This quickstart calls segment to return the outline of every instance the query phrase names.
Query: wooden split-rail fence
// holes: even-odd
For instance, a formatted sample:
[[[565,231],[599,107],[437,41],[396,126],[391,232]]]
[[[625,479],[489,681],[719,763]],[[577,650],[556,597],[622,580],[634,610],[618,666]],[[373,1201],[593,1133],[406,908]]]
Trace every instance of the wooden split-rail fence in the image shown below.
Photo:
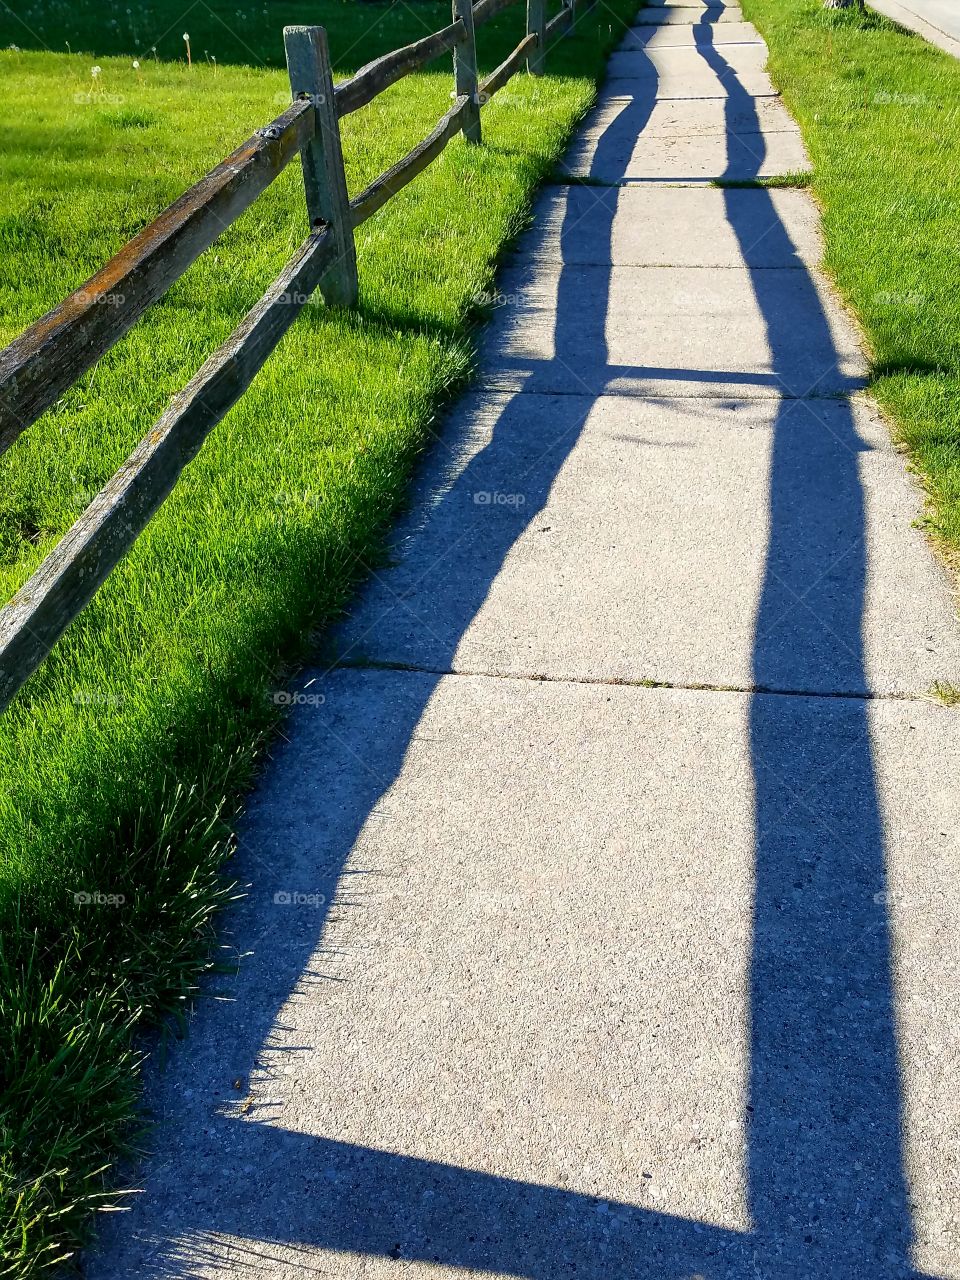
[[[247,141],[138,234],[92,278],[0,352],[0,453],[4,450],[112,347],[297,155],[301,157],[310,235],[268,290],[232,334],[173,400],[151,430],[0,614],[0,710],[7,705],[132,546],[216,424],[238,400],[315,290],[330,305],[353,307],[359,294],[354,231],[430,164],[459,132],[473,145],[481,142],[481,108],[525,64],[530,74],[543,74],[546,47],[573,26],[575,0],[566,0],[560,13],[548,23],[545,0],[526,0],[526,36],[486,79],[478,81],[475,30],[518,0],[453,0],[453,21],[447,27],[373,61],[344,82],[334,85],[326,32],[320,27],[286,27],[284,40],[293,104]],[[426,138],[351,200],[347,194],[338,120],[364,106],[392,84],[450,50],[453,56],[455,102]]]

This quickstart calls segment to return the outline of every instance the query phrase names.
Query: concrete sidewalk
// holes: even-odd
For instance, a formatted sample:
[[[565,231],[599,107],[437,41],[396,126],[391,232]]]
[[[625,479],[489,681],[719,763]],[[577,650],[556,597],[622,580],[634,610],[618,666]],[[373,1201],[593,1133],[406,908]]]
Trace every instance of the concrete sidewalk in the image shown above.
[[[960,1275],[958,1028],[960,1001],[960,715],[925,696],[935,681],[960,678],[960,632],[948,584],[915,526],[921,499],[862,385],[867,370],[856,331],[820,272],[816,211],[804,191],[710,186],[806,166],[800,135],[770,86],[757,33],[731,8],[671,4],[645,9],[615,56],[599,104],[567,157],[567,172],[592,181],[551,186],[501,283],[501,303],[483,341],[478,388],[461,402],[432,449],[388,569],[376,573],[329,659],[298,684],[298,706],[241,828],[236,874],[252,888],[229,920],[230,940],[246,956],[226,1000],[204,1003],[171,1068],[151,1084],[159,1125],[132,1211],[109,1218],[89,1277],[515,1277],[537,1280],[853,1280]]]
[[[903,26],[915,32],[954,56],[960,58],[960,7],[955,0],[870,0],[870,7]]]

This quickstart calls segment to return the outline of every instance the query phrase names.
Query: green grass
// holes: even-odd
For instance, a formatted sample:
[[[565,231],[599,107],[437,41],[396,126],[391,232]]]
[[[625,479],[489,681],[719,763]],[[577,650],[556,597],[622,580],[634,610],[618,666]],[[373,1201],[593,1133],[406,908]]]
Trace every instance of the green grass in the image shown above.
[[[728,179],[722,178],[714,180],[710,185],[723,189],[804,189],[810,187],[812,182],[812,176],[807,170],[759,178],[739,179]]]
[[[168,0],[149,0],[137,5],[127,0],[15,0],[0,7],[0,46],[83,54],[96,59],[110,55],[164,62],[186,62],[185,31],[189,36],[193,63],[284,67],[282,31],[284,25],[317,23],[326,26],[336,47],[332,50],[339,71],[349,70],[450,22],[450,6],[426,0],[389,4],[370,3],[364,0],[216,0],[178,5]],[[515,15],[496,24],[500,31],[514,31],[519,20]],[[480,39],[491,45],[489,24]],[[503,49],[505,53],[517,43],[519,37]]]
[[[757,23],[770,49],[770,72],[801,127],[814,165],[812,188],[822,207],[828,269],[861,320],[872,350],[872,391],[908,447],[930,495],[928,529],[950,559],[960,564],[960,187],[960,62],[875,14],[822,10],[818,0],[744,0],[745,15]]]
[[[524,222],[534,188],[551,170],[594,92],[594,78],[635,0],[617,0],[584,19],[576,35],[550,53],[546,78],[517,77],[484,111],[485,146],[471,150],[460,140],[359,232],[361,304],[355,315],[308,306],[241,402],[219,426],[130,555],[0,722],[0,1272],[26,1278],[75,1248],[110,1180],[105,1168],[134,1138],[139,1032],[176,1019],[215,957],[213,915],[231,889],[219,870],[230,849],[230,822],[281,711],[271,693],[314,629],[335,616],[380,545],[435,416],[469,370],[472,327],[491,288],[497,255]],[[117,6],[33,2],[19,7],[25,28],[0,7],[0,39],[19,48],[0,53],[0,341],[7,341],[81,282],[165,204],[279,110],[287,95],[278,34],[285,23],[308,20],[326,24],[340,73],[449,20],[449,6],[427,3],[386,7],[327,0],[262,5],[232,34],[197,6],[189,20],[195,66],[161,59],[183,53],[177,5],[164,0],[137,12],[136,40]],[[294,165],[131,333],[0,459],[0,592],[8,597],[25,579],[179,389],[254,302],[307,231],[301,179]],[[449,104],[452,77],[446,59],[436,72],[409,78],[343,123],[349,185],[354,192],[424,135]],[[481,61],[491,67],[521,38],[520,5],[480,32]],[[256,50],[277,66],[229,66]],[[54,52],[67,42],[93,56]]]

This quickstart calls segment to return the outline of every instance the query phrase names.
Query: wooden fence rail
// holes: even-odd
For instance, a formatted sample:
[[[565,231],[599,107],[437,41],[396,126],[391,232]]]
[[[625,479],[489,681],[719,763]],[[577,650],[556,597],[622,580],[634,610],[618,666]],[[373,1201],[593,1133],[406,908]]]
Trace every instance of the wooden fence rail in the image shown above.
[[[510,55],[478,85],[475,30],[518,0],[452,0],[452,24],[368,64],[347,80],[334,86],[326,33],[319,27],[286,27],[284,37],[293,103],[284,113],[253,136],[132,239],[98,273],[0,352],[0,454],[113,346],[298,154],[301,159],[311,233],[308,239],[227,341],[211,356],[34,573],[0,612],[0,710],[7,705],[144,530],[212,429],[242,395],[315,290],[330,304],[354,306],[358,287],[354,230],[425,169],[461,131],[471,145],[481,143],[480,109],[524,65],[539,75],[548,43],[568,31],[574,22],[573,0],[548,24],[543,0],[527,0],[527,34]],[[348,198],[338,120],[370,102],[387,87],[446,52],[453,53],[455,101],[428,136],[353,199]]]
[[[127,243],[122,250],[82,286],[0,352],[0,452],[4,451],[27,427],[104,354],[256,198],[312,137],[315,117],[308,102],[295,102],[282,116],[256,134]]]
[[[350,79],[335,87],[337,113],[341,117],[359,109],[396,81],[455,47],[465,37],[465,26],[459,18],[449,26],[405,47],[387,54],[363,67]]]

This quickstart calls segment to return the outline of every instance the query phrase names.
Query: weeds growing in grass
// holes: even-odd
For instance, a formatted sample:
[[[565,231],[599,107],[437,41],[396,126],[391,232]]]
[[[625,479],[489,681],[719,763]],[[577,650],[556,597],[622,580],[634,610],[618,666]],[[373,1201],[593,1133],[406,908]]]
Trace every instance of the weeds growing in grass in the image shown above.
[[[454,142],[427,172],[360,230],[361,303],[355,315],[308,306],[246,395],[214,433],[130,555],[0,722],[0,1245],[7,1274],[27,1278],[74,1250],[106,1189],[108,1164],[134,1140],[138,1032],[148,1025],[176,1027],[202,973],[215,962],[212,919],[231,889],[220,869],[229,852],[231,819],[280,710],[270,695],[286,664],[298,661],[310,629],[333,618],[380,549],[382,534],[443,403],[468,375],[476,298],[490,294],[497,254],[525,221],[533,189],[554,167],[565,140],[593,97],[594,80],[634,0],[597,7],[548,58],[548,77],[519,77],[483,112],[484,146]],[[25,33],[0,6],[0,41],[88,49],[88,55],[11,50],[0,55],[0,114],[7,143],[0,161],[0,341],[7,341],[86,278],[136,230],[288,101],[284,71],[224,64],[282,60],[280,32],[285,22],[320,21],[343,71],[449,21],[449,7],[290,1],[225,36],[204,5],[190,11],[191,67],[169,45],[184,29],[172,0],[117,15],[117,5],[34,4]],[[258,297],[307,230],[301,179],[294,165],[142,321],[0,459],[0,586],[8,597],[27,577],[177,391]],[[405,80],[343,123],[349,186],[356,191],[424,135],[449,104],[450,65]],[[522,35],[522,5],[479,33],[484,67],[498,62]]]

